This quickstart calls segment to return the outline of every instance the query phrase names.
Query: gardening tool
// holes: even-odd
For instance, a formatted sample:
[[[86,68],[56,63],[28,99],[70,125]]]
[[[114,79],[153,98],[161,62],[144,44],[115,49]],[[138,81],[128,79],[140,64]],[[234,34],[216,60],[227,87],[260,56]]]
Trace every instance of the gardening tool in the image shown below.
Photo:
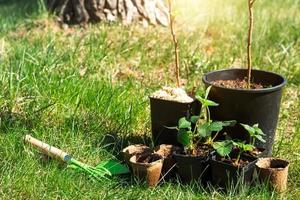
[[[100,163],[95,167],[88,165],[77,160],[67,153],[55,147],[41,141],[29,135],[25,135],[25,142],[29,143],[30,144],[49,156],[60,160],[67,163],[69,168],[72,168],[78,171],[83,172],[98,180],[107,179],[107,176],[109,176],[121,174],[125,174],[129,173],[129,171],[127,167],[121,164],[117,161],[113,160],[104,161]]]

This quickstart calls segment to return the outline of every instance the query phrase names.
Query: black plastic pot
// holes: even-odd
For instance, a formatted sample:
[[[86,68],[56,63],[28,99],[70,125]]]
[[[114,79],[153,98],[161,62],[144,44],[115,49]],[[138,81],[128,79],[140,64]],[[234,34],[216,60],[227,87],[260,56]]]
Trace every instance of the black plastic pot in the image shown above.
[[[276,130],[279,112],[282,93],[282,89],[286,83],[286,80],[280,75],[270,72],[259,70],[252,70],[252,74],[253,82],[271,86],[271,87],[260,89],[232,89],[213,85],[208,98],[220,104],[216,107],[211,107],[211,118],[214,120],[237,120],[237,122],[251,125],[258,123],[260,127],[266,135],[265,137],[266,143],[257,142],[256,146],[262,147],[266,149],[268,155],[272,155],[272,148],[274,141],[275,130]],[[247,75],[247,69],[229,69],[227,70],[214,71],[204,75],[203,81],[207,87],[211,85],[213,81],[220,80],[227,80],[244,79]],[[235,126],[226,128],[225,130],[231,137],[249,141],[248,133],[238,124]]]
[[[245,184],[249,184],[252,182],[255,165],[257,158],[251,157],[242,157],[242,159],[246,159],[250,163],[242,168],[240,168],[231,164],[218,160],[216,155],[213,155],[211,159],[210,158],[211,174],[211,180],[213,185],[216,185],[226,189],[230,187],[231,186],[235,186],[238,184],[242,185]]]
[[[178,131],[173,129],[169,129],[166,127],[173,127],[177,126],[180,118],[198,114],[200,111],[200,103],[196,100],[190,103],[183,103],[154,98],[150,97],[151,120],[151,124],[153,140],[155,145],[166,144],[170,144],[174,145],[181,146],[177,141],[176,135]]]
[[[191,156],[190,155],[178,154],[175,153],[174,156],[175,159],[177,164],[177,171],[179,175],[182,182],[185,183],[189,183],[194,180],[194,181],[198,181],[202,183],[202,184],[206,184],[210,179],[210,170],[209,157]]]

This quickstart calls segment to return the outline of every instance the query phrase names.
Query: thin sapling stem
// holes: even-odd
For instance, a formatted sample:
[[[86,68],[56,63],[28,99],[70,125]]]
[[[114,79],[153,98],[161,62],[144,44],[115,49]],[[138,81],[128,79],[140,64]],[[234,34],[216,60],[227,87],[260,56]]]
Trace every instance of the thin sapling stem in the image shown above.
[[[248,39],[247,44],[247,65],[248,69],[247,86],[249,90],[251,87],[251,80],[252,62],[252,45],[253,27],[253,5],[255,1],[256,0],[248,0],[249,19]]]
[[[175,61],[175,69],[176,77],[177,87],[180,87],[181,83],[180,82],[180,76],[179,59],[179,55],[178,42],[175,31],[174,32],[174,27],[175,15],[174,17],[173,12],[172,1],[174,0],[168,0],[169,8],[170,27],[172,37],[174,45]]]

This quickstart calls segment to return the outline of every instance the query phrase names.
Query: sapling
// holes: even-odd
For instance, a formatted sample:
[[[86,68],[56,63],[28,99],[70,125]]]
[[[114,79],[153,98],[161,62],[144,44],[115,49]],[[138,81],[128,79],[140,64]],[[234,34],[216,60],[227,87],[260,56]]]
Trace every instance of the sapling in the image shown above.
[[[244,142],[238,142],[232,141],[233,145],[237,148],[238,148],[238,151],[236,159],[233,164],[236,166],[238,166],[240,161],[241,156],[244,152],[248,152],[253,150],[256,147],[251,144],[247,144]]]
[[[180,76],[179,59],[179,55],[178,42],[174,28],[174,25],[175,17],[173,13],[173,0],[168,0],[169,7],[169,11],[170,29],[174,45],[175,63],[175,69],[176,79],[177,87],[180,87],[181,83],[180,82]]]
[[[252,44],[253,26],[253,5],[255,1],[256,0],[248,0],[249,19],[248,39],[247,42],[247,65],[248,69],[247,86],[249,90],[251,86],[251,80],[252,62],[252,48],[251,50]]]
[[[196,95],[196,98],[202,103],[200,114],[199,116],[192,116],[189,118],[184,117],[180,119],[178,123],[178,127],[174,127],[178,130],[177,140],[186,148],[187,154],[196,155],[197,148],[200,144],[210,146],[210,148],[213,144],[215,139],[220,131],[226,126],[232,126],[237,122],[233,121],[212,121],[210,117],[210,113],[209,108],[211,106],[218,106],[218,104],[208,99],[208,95],[211,88],[212,87],[208,87],[206,91],[204,96]],[[211,133],[216,132],[214,136]]]
[[[249,134],[251,141],[250,143],[253,145],[255,144],[256,139],[264,143],[267,142],[262,138],[264,137],[261,137],[265,135],[261,129],[260,129],[258,124],[254,124],[253,126],[248,126],[250,125],[240,123],[247,131]]]

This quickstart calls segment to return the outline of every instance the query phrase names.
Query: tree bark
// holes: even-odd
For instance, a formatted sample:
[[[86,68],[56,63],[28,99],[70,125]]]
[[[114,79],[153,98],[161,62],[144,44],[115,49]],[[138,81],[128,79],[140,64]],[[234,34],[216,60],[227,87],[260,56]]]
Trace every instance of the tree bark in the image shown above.
[[[49,11],[56,14],[61,22],[69,24],[82,24],[90,22],[94,23],[106,21],[110,22],[117,21],[119,18],[124,24],[128,25],[136,21],[142,21],[144,25],[152,24],[154,25],[159,24],[164,26],[168,26],[169,22],[168,10],[165,5],[163,0],[46,0],[46,4]]]

